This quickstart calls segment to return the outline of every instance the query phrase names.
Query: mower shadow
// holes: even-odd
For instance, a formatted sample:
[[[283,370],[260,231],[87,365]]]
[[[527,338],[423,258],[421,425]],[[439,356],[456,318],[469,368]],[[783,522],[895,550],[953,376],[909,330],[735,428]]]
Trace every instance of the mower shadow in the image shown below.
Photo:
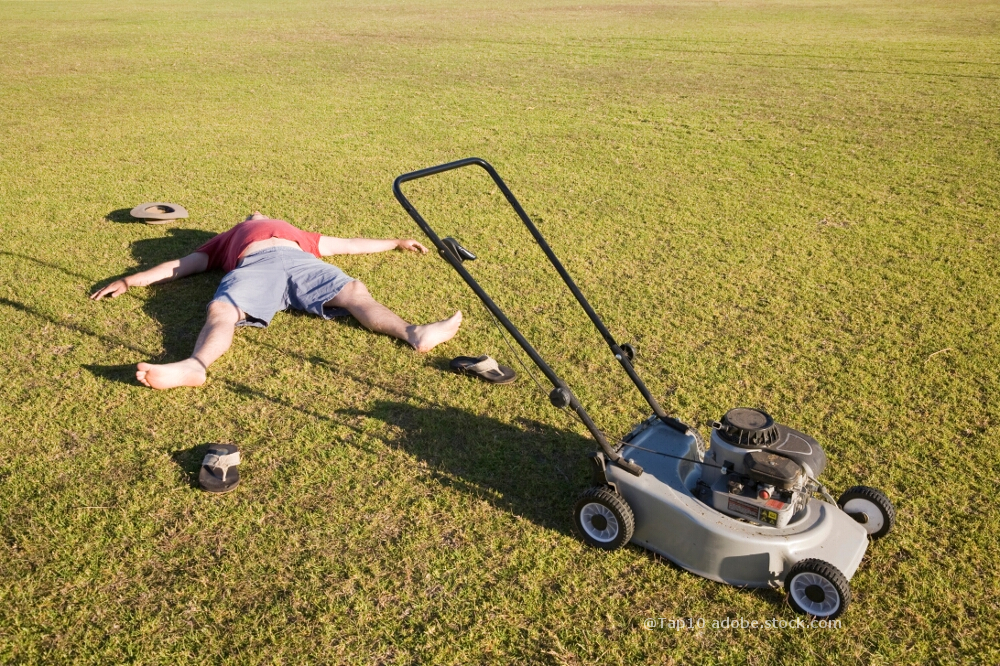
[[[519,427],[455,408],[435,405],[419,406],[403,402],[379,401],[367,412],[345,410],[340,414],[361,416],[382,421],[399,434],[388,439],[386,444],[403,450],[426,463],[440,484],[457,488],[489,502],[500,509],[525,518],[541,526],[567,534],[572,532],[572,503],[577,494],[589,484],[590,472],[586,454],[595,447],[592,441],[572,432],[562,431],[534,421],[522,420]]]
[[[438,405],[335,365],[316,355],[308,356],[277,347],[260,338],[250,341],[270,353],[282,354],[328,368],[333,372],[359,384],[367,383],[399,399],[378,401],[367,411],[345,409],[336,411],[337,420],[361,433],[361,425],[351,425],[367,418],[385,422],[392,434],[381,439],[384,445],[402,450],[426,463],[439,483],[483,499],[501,509],[521,516],[543,526],[568,534],[572,532],[572,505],[577,495],[590,484],[590,464],[586,457],[596,446],[592,439],[525,418],[513,425],[453,407]],[[266,400],[321,420],[332,420],[327,416],[227,378],[224,383],[234,393]],[[450,373],[448,358],[431,358],[428,363]]]

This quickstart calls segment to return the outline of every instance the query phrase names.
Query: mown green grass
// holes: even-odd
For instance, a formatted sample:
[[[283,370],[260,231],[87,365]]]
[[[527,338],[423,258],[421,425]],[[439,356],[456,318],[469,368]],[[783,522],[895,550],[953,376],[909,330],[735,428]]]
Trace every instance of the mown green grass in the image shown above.
[[[1000,203],[1000,8],[989,2],[481,2],[0,2],[0,661],[7,663],[899,663],[1000,662],[996,443],[1000,434],[998,207]],[[873,546],[852,583],[855,600],[838,631],[645,630],[646,617],[790,619],[795,616],[778,592],[740,590],[700,579],[632,547],[608,555],[585,547],[571,535],[570,504],[588,482],[586,433],[548,405],[527,377],[499,389],[443,371],[451,355],[487,353],[515,363],[476,299],[440,258],[387,254],[338,262],[407,319],[425,322],[462,309],[468,318],[458,338],[425,357],[348,322],[281,314],[267,331],[242,331],[203,389],[153,392],[134,383],[131,366],[143,359],[178,360],[188,354],[219,275],[206,275],[92,304],[86,293],[112,278],[187,252],[255,208],[332,236],[417,236],[418,231],[391,196],[390,181],[402,172],[469,155],[484,157],[498,168],[618,338],[637,344],[639,370],[670,412],[701,427],[733,405],[757,405],[822,441],[832,462],[823,478],[836,493],[859,481],[886,489],[899,509],[896,533]],[[407,187],[412,200],[441,234],[456,235],[481,257],[474,271],[612,435],[620,436],[648,412],[483,173],[457,173]],[[242,486],[227,497],[206,496],[194,480],[205,443],[236,441],[244,451]],[[119,211],[149,199],[181,202],[192,217],[168,227],[128,223]]]

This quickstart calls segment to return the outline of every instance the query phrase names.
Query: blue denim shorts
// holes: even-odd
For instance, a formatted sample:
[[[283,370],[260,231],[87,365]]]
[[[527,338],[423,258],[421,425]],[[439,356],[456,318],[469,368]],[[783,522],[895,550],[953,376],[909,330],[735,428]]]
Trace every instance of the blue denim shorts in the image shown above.
[[[324,308],[324,304],[331,300],[350,282],[354,280],[337,267],[327,263],[307,252],[289,246],[277,246],[261,250],[241,259],[236,268],[224,276],[212,300],[228,302],[243,311],[246,319],[239,321],[239,326],[266,327],[277,312],[290,308],[315,314],[327,319],[349,313],[338,308]]]

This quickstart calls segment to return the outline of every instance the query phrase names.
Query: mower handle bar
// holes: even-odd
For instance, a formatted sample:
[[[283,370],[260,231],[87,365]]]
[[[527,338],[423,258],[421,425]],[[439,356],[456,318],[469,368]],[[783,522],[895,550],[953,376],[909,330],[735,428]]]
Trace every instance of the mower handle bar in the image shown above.
[[[403,183],[471,165],[479,166],[488,173],[550,261],[610,348],[615,357],[658,417],[667,425],[683,433],[689,430],[688,426],[667,415],[637,374],[627,355],[618,344],[565,269],[539,231],[492,165],[480,158],[471,157],[403,174],[394,180],[393,189],[395,197],[437,248],[442,257],[447,260],[491,312],[497,318],[554,386],[552,400],[555,405],[555,394],[561,389],[568,398],[567,403],[579,416],[607,456],[619,466],[636,475],[641,474],[642,468],[622,458],[609,443],[605,435],[598,429],[573,393],[521,334],[462,264],[463,259],[444,243],[400,190]]]

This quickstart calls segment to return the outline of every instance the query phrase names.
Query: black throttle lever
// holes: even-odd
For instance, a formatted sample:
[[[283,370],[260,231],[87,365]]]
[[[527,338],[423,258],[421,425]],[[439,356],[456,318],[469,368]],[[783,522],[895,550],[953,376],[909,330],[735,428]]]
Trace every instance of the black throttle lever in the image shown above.
[[[471,252],[460,244],[457,240],[452,237],[447,237],[442,239],[442,243],[446,246],[459,261],[459,262],[463,262],[467,260],[476,260],[477,257]]]

